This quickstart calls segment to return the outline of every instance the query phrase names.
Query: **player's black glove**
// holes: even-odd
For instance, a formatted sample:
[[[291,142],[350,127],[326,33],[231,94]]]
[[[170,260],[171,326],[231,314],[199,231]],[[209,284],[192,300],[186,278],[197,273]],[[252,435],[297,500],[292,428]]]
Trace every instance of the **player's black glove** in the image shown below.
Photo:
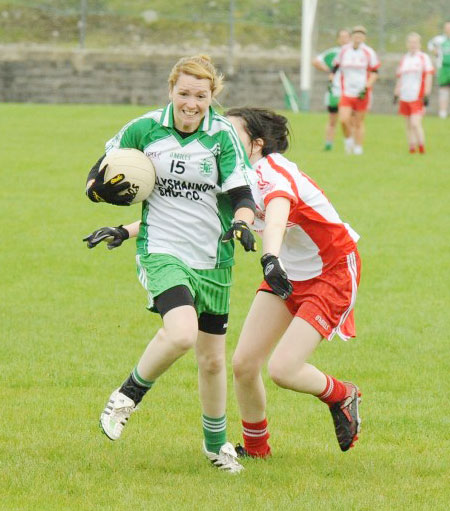
[[[368,91],[367,87],[366,87],[358,94],[358,98],[360,99],[364,99],[365,98]]]
[[[130,184],[128,181],[123,181],[125,175],[121,174],[118,174],[105,183],[104,180],[104,176],[107,165],[104,166],[96,176],[94,181],[86,192],[90,200],[94,202],[106,202],[114,205],[123,206],[129,206],[134,197],[133,194],[128,193],[121,195],[118,194],[129,188]]]
[[[396,95],[394,95],[393,98],[393,103],[394,105],[397,104],[399,97]]]
[[[277,295],[286,300],[292,292],[293,288],[291,283],[288,279],[287,275],[278,257],[277,256],[267,253],[262,256],[261,261],[265,280],[274,292]]]
[[[107,241],[107,249],[113,249],[121,245],[123,241],[129,238],[129,232],[122,226],[124,225],[120,225],[116,227],[103,227],[95,231],[91,234],[82,240],[87,242],[87,246],[89,249],[93,248],[103,241]]]
[[[237,239],[241,244],[244,248],[246,252],[251,251],[256,251],[256,244],[255,239],[249,227],[246,222],[241,220],[236,220],[238,221],[234,221],[231,227],[224,235],[221,242],[228,242],[232,239]]]
[[[424,96],[423,99],[423,104],[425,107],[429,105],[429,96]]]

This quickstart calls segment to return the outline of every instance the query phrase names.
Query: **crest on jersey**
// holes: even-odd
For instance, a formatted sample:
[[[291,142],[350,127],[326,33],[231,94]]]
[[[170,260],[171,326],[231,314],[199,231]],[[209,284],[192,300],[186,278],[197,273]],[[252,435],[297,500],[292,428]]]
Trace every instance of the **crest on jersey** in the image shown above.
[[[199,165],[200,169],[200,173],[205,176],[208,176],[212,174],[213,168],[213,160],[209,158],[206,158],[201,161]]]

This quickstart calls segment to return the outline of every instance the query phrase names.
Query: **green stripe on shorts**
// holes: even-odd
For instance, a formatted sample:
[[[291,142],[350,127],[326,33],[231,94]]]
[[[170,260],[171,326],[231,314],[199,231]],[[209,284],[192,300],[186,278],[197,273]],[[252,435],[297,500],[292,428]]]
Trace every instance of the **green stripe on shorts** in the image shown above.
[[[225,314],[229,312],[232,267],[225,268],[204,270],[194,270],[177,258],[167,254],[148,254],[137,256],[137,272],[139,280],[148,293],[148,309],[156,312],[153,299],[165,291],[179,285],[186,285],[192,294],[198,315],[204,312],[212,314]]]

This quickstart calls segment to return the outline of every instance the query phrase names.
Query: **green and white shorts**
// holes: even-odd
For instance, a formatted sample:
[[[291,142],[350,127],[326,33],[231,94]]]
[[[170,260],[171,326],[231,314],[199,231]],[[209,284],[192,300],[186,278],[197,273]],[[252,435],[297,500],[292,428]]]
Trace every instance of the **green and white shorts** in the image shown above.
[[[227,315],[229,311],[232,267],[218,269],[200,270],[192,269],[176,257],[166,254],[154,254],[136,255],[137,267],[137,273],[139,280],[148,293],[148,309],[154,312],[158,312],[155,306],[155,298],[168,290],[177,286],[186,286],[192,295],[198,317],[203,313],[215,315]]]

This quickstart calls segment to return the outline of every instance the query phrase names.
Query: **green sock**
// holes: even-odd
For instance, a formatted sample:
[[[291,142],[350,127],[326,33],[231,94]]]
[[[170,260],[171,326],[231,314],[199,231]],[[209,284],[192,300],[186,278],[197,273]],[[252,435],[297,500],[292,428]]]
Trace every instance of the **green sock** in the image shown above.
[[[226,415],[219,418],[212,418],[202,414],[203,431],[205,440],[205,444],[206,448],[209,452],[219,453],[220,449],[226,442]]]
[[[328,140],[325,144],[324,150],[328,151],[331,150],[332,150],[333,144],[332,142],[328,142]]]

